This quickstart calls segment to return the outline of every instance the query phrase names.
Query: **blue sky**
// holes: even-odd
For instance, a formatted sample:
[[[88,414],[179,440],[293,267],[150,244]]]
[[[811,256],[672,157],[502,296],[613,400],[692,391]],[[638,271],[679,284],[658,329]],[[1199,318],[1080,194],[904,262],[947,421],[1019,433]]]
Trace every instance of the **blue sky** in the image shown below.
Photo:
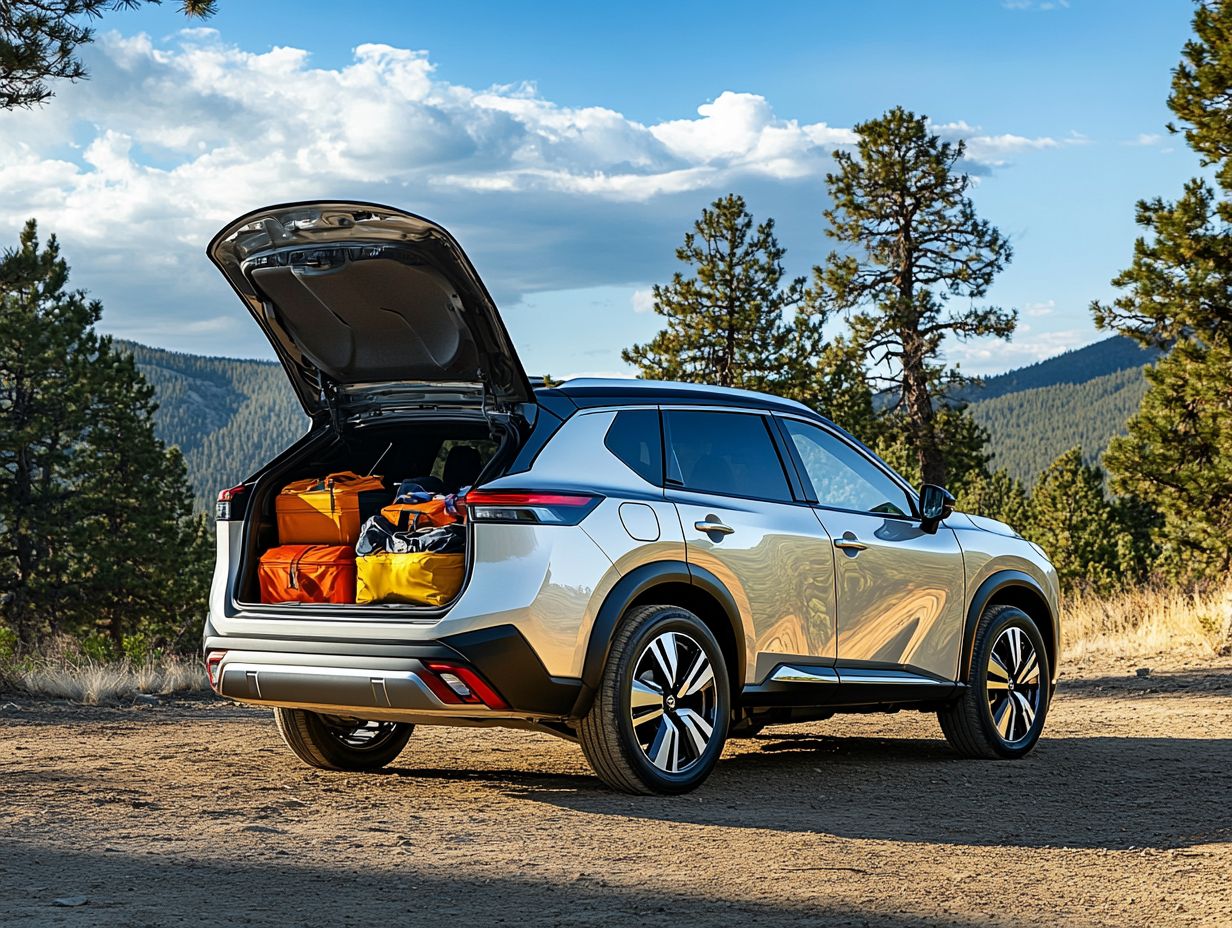
[[[188,32],[174,5],[110,15],[88,57],[93,80],[66,88],[41,112],[0,114],[0,235],[9,242],[27,215],[61,236],[80,285],[105,300],[105,329],[180,350],[247,356],[268,354],[253,324],[201,256],[204,243],[228,218],[269,201],[357,195],[426,213],[455,231],[500,302],[531,373],[624,372],[619,347],[653,335],[659,319],[646,311],[646,290],[674,270],[673,248],[704,204],[729,190],[743,193],[756,216],[775,216],[792,273],[803,273],[825,255],[823,173],[853,124],[898,103],[928,115],[946,136],[970,138],[979,211],[1012,237],[1017,255],[989,297],[1023,312],[1014,342],[950,345],[949,354],[972,373],[996,373],[1095,340],[1087,303],[1110,294],[1109,278],[1129,260],[1136,198],[1174,194],[1197,167],[1191,154],[1164,130],[1169,72],[1189,31],[1189,0],[1096,0],[749,4],[278,3],[220,0],[220,15]]]

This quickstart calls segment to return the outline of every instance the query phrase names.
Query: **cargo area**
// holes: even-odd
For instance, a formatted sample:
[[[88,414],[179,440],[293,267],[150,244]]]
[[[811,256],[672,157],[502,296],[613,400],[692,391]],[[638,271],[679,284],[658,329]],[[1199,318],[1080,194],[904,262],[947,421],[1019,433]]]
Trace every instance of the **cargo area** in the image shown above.
[[[342,432],[330,427],[261,473],[250,489],[245,511],[244,553],[232,598],[246,607],[338,612],[373,608],[439,612],[459,595],[469,574],[471,544],[463,510],[455,505],[457,494],[483,478],[493,477],[516,450],[516,433],[478,411],[381,417],[381,421],[348,425]],[[449,554],[389,553],[381,545],[395,537],[400,552],[426,538],[439,546],[444,539]],[[355,551],[361,528],[376,516],[383,529],[398,528],[402,532],[372,530],[358,560]],[[399,491],[420,490],[414,497],[398,496]],[[273,574],[283,578],[281,587],[270,582]]]

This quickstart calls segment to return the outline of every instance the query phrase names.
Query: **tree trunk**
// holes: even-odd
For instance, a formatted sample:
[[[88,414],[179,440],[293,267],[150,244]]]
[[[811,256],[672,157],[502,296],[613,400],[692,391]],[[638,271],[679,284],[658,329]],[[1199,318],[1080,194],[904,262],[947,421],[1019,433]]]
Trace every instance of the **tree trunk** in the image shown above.
[[[903,401],[917,452],[922,482],[944,486],[947,475],[946,463],[936,434],[935,415],[922,348],[918,334],[912,331],[902,333],[903,354],[902,385]]]

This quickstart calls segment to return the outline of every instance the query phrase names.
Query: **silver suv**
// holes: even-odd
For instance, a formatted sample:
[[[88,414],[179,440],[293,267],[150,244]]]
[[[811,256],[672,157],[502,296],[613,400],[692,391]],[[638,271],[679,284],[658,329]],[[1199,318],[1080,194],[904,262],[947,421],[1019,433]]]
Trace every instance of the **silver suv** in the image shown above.
[[[287,745],[308,764],[329,769],[372,770],[393,762],[418,724],[523,727],[577,741],[600,779],[621,791],[679,793],[697,787],[713,770],[728,737],[753,734],[765,725],[823,719],[837,712],[913,709],[937,713],[948,742],[966,757],[1017,758],[1031,750],[1040,735],[1055,682],[1059,640],[1057,575],[1041,550],[1001,523],[953,512],[950,494],[932,485],[917,492],[850,434],[798,403],[758,393],[681,384],[589,379],[534,387],[522,370],[492,299],[454,238],[434,223],[396,209],[364,203],[315,202],[270,207],[242,216],[217,235],[207,250],[272,344],[313,423],[306,435],[241,485],[219,495],[217,564],[204,636],[205,661],[213,690],[232,700],[271,707]],[[260,553],[277,544],[274,499],[289,481],[343,470],[370,471],[395,477],[430,473],[446,492],[462,492],[467,538],[466,581],[446,606],[262,604],[256,588]]]

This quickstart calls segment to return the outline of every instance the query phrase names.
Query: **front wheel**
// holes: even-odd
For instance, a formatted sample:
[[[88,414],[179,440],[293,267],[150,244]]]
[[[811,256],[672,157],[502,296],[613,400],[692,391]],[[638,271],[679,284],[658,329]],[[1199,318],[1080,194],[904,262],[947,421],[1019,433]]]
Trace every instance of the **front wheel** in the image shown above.
[[[370,771],[384,767],[395,759],[407,744],[414,728],[413,724],[378,721],[369,721],[325,715],[301,709],[275,708],[274,713],[277,728],[284,741],[294,754],[308,765],[324,769],[344,771]]]
[[[1007,605],[989,607],[981,617],[976,634],[967,686],[959,699],[939,712],[941,726],[947,740],[955,750],[967,757],[1012,759],[1024,756],[1032,750],[1040,737],[1049,705],[1050,689],[1050,670],[1047,652],[1041,635],[1033,620],[1023,610]]]
[[[676,606],[641,606],[630,611],[619,624],[591,709],[578,726],[579,738],[585,756],[598,776],[611,787],[627,792],[677,794],[697,788],[712,771],[724,747],[731,712],[728,678],[724,655],[713,633],[694,613]]]

